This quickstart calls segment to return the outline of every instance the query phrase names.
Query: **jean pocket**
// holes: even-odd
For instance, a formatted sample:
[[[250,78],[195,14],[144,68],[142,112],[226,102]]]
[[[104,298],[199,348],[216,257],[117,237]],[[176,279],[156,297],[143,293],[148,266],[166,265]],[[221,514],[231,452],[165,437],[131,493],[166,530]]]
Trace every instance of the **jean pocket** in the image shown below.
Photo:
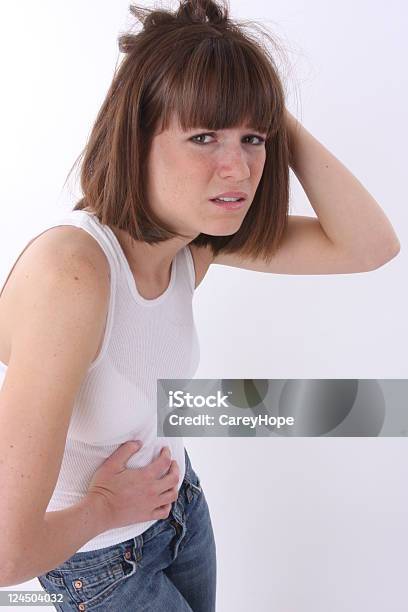
[[[76,569],[56,569],[38,577],[40,583],[48,593],[64,593],[67,600],[77,608],[81,603],[85,605],[84,610],[88,610],[107,600],[114,594],[116,589],[122,582],[135,573],[137,565],[133,555],[127,554],[104,562],[97,565],[86,566]]]

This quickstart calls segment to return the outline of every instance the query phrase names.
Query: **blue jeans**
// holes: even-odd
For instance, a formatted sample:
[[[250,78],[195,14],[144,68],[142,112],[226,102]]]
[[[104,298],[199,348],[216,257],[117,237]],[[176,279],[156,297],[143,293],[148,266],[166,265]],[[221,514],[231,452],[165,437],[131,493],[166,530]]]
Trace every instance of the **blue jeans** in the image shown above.
[[[216,592],[216,551],[213,531],[207,502],[198,477],[192,467],[185,449],[186,472],[177,499],[173,504],[168,518],[158,520],[142,534],[123,542],[97,550],[76,553],[58,567],[38,577],[39,582],[48,594],[65,594],[66,603],[53,603],[58,611],[79,610],[112,611],[121,610],[143,612],[215,612]]]

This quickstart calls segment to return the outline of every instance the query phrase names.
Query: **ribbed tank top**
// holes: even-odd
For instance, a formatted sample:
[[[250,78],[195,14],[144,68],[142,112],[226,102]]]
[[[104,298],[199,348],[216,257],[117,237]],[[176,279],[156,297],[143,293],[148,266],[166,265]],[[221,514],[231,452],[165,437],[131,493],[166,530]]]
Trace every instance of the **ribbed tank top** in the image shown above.
[[[61,510],[77,502],[86,495],[90,480],[97,469],[122,443],[132,439],[141,439],[144,445],[127,461],[127,467],[133,468],[145,466],[158,456],[162,446],[169,446],[180,470],[179,489],[183,481],[185,470],[183,437],[157,437],[156,385],[157,379],[192,378],[197,370],[200,353],[192,306],[195,282],[194,264],[189,246],[182,248],[173,259],[169,287],[156,299],[147,299],[140,295],[128,262],[119,242],[109,226],[102,224],[94,213],[78,210],[69,212],[43,230],[62,225],[72,225],[87,231],[98,243],[107,257],[110,268],[110,296],[103,343],[97,356],[90,366],[76,396],[69,425],[61,468],[47,511]],[[77,552],[94,550],[113,545],[139,535],[155,523],[157,519],[108,530],[88,541]],[[0,361],[0,388],[6,375],[7,366]]]

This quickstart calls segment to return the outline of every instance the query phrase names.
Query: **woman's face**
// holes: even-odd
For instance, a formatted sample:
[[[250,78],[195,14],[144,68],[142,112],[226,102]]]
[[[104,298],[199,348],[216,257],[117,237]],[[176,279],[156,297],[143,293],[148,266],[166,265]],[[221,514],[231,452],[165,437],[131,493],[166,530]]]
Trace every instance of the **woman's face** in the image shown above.
[[[154,212],[173,229],[195,237],[201,233],[215,236],[233,234],[238,230],[252,202],[263,171],[266,154],[264,139],[267,135],[244,127],[225,129],[209,133],[204,127],[183,132],[174,117],[168,129],[153,137],[148,163],[148,181],[147,185],[150,205]],[[230,210],[216,205],[209,199],[228,191],[239,191],[248,194],[241,208]]]

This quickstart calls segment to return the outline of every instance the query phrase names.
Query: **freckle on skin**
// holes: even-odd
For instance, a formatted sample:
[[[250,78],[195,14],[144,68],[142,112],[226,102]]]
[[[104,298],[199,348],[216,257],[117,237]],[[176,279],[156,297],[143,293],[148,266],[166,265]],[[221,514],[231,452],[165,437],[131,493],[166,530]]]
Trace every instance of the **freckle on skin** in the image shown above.
[[[75,276],[74,278],[75,280],[79,280],[79,277]]]

